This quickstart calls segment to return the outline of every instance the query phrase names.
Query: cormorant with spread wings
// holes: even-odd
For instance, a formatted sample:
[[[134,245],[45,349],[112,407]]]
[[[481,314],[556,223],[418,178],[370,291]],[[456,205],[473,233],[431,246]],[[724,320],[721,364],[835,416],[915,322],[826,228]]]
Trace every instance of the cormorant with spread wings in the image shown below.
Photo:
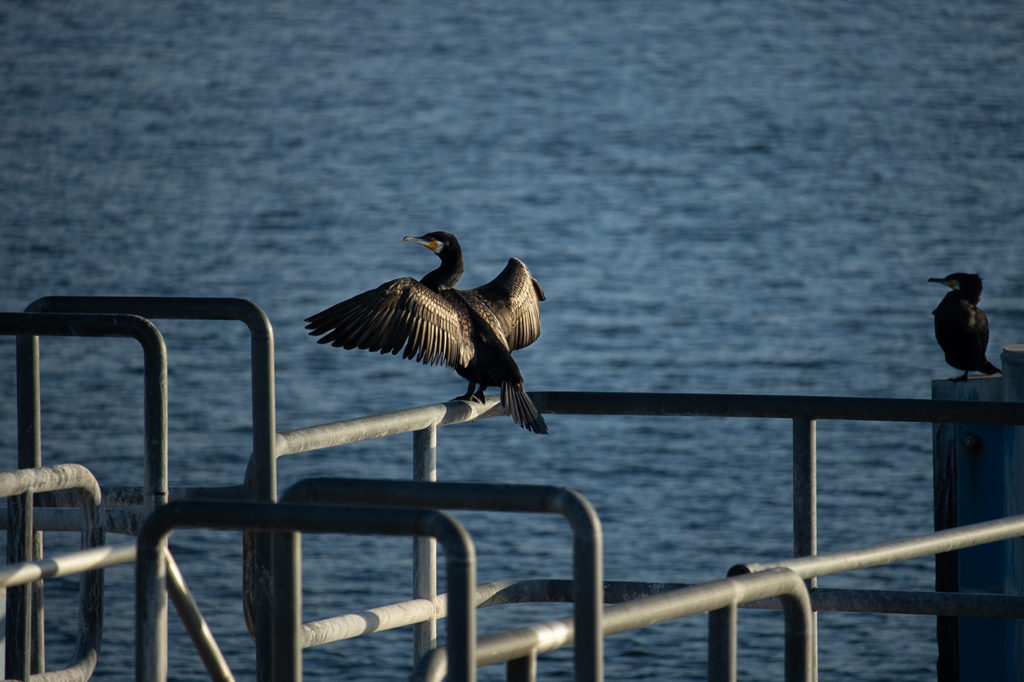
[[[410,277],[395,279],[335,305],[308,318],[306,327],[318,342],[351,349],[356,348],[395,354],[402,350],[402,357],[427,364],[446,363],[469,382],[467,392],[456,399],[483,402],[485,388],[492,386],[500,387],[501,402],[517,424],[539,434],[547,433],[546,423],[523,388],[523,378],[510,353],[534,342],[540,335],[539,301],[546,300],[542,288],[519,259],[511,258],[502,272],[490,282],[473,290],[454,289],[463,272],[463,259],[460,245],[455,236],[446,232],[432,232],[419,237],[406,236],[404,240],[425,246],[441,259],[441,265],[418,281]]]

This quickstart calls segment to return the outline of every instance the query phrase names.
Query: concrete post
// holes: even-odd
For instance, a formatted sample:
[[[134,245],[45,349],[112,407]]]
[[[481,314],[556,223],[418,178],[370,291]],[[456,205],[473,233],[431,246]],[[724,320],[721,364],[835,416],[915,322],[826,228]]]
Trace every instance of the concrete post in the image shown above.
[[[1024,431],[1014,426],[947,424],[933,426],[933,454],[936,531],[1024,512]],[[958,682],[1000,680],[1023,682],[1024,628],[1015,620],[939,617],[937,629],[939,649],[938,682]],[[936,556],[936,591],[982,592],[1024,594],[1024,541],[1018,539]],[[1024,346],[1007,346],[1002,353],[1003,375],[971,377],[968,381],[933,380],[932,399],[984,402],[1024,401]]]

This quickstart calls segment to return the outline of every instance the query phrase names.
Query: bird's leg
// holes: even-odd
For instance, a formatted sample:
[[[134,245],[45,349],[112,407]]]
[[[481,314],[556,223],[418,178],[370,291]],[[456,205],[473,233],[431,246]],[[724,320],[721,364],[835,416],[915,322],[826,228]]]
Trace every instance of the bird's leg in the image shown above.
[[[965,371],[963,375],[962,376],[954,377],[951,380],[954,382],[963,381],[967,381],[969,371]]]
[[[485,393],[484,395],[485,386],[481,385],[478,391],[474,394],[473,398],[481,403],[486,403]]]
[[[471,402],[473,401],[475,397],[473,392],[476,385],[475,381],[470,380],[467,389],[466,393],[453,399],[455,400],[461,400]]]

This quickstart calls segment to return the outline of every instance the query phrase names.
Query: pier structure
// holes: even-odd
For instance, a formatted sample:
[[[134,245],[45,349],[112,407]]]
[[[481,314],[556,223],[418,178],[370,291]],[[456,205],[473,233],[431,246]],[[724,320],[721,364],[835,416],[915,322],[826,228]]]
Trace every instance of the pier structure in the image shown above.
[[[722,579],[692,586],[603,581],[601,520],[588,500],[566,487],[437,483],[437,430],[505,413],[495,398],[479,405],[456,401],[279,432],[275,424],[272,328],[257,305],[238,299],[52,297],[38,300],[22,313],[0,313],[0,334],[17,336],[19,469],[0,473],[0,495],[7,498],[8,565],[0,572],[0,585],[6,592],[5,675],[16,679],[44,673],[43,580],[82,572],[81,635],[76,660],[47,679],[86,680],[94,669],[102,614],[102,568],[125,563],[136,563],[136,680],[166,680],[166,601],[173,601],[212,680],[234,679],[166,543],[167,535],[181,526],[234,529],[244,533],[246,610],[260,680],[301,680],[302,648],[413,624],[413,680],[475,680],[478,666],[504,663],[510,680],[535,680],[545,652],[572,645],[576,680],[598,681],[604,678],[603,637],[709,611],[708,679],[736,679],[738,607],[781,609],[785,624],[784,680],[817,680],[815,612],[824,610],[939,615],[940,647],[949,646],[941,635],[955,618],[957,642],[971,642],[970,622],[979,618],[1009,634],[996,647],[1006,654],[1016,651],[1024,605],[1019,583],[1024,511],[1016,505],[1024,413],[1018,374],[1024,347],[1007,347],[1003,353],[1004,377],[937,383],[933,400],[806,396],[563,392],[530,393],[540,412],[549,414],[703,416],[790,420],[793,428],[793,556],[775,562],[729,566]],[[40,457],[39,336],[134,336],[145,354],[145,457],[141,486],[101,487],[85,467],[47,466]],[[824,420],[919,422],[935,424],[936,532],[823,555],[817,552],[817,424]],[[242,319],[252,335],[253,450],[238,486],[175,488],[167,478],[166,348],[153,319]],[[301,561],[296,534],[313,532],[415,535],[412,600],[312,623],[301,622]],[[562,515],[574,530],[572,578],[476,584],[473,540],[445,510],[489,509],[507,513],[549,513]],[[307,479],[278,495],[276,469],[278,458],[407,432],[412,434],[412,481]],[[816,578],[935,554],[948,564],[955,553],[956,584],[939,570],[937,591],[904,592],[818,588]],[[574,616],[478,638],[474,609],[518,601],[572,601]],[[43,556],[41,531],[81,531],[84,549],[65,556]],[[448,555],[447,593],[437,594],[435,537]],[[1000,489],[1000,503],[970,514],[991,501],[989,492],[972,497],[982,478]],[[942,651],[961,660],[955,679],[983,679],[963,665],[962,649]],[[136,535],[136,542],[107,545],[105,533]],[[447,619],[447,642],[437,647],[437,619]]]

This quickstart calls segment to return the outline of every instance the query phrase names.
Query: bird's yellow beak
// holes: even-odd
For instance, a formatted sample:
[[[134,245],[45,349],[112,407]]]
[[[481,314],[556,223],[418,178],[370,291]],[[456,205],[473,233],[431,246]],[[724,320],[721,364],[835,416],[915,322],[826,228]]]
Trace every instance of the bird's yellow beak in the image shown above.
[[[927,282],[934,282],[941,283],[952,289],[956,289],[956,284],[952,281],[948,279],[942,278],[929,278]]]
[[[438,245],[437,241],[433,240],[424,240],[420,238],[411,236],[406,236],[402,241],[415,243],[425,247],[434,252]]]

